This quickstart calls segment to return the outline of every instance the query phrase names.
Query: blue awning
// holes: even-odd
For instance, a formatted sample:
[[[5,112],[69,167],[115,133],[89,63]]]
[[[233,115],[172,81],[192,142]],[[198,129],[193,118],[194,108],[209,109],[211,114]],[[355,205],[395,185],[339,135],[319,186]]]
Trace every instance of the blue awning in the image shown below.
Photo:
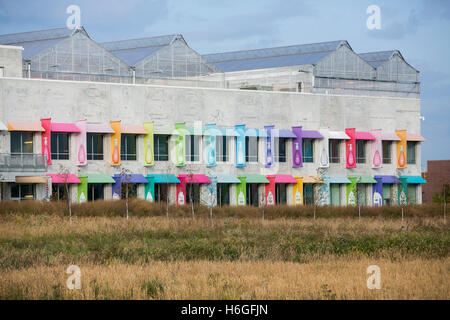
[[[172,174],[148,174],[147,177],[147,179],[152,179],[154,183],[180,183],[179,179],[174,175]]]
[[[379,180],[384,184],[395,184],[400,183],[400,181],[397,176],[391,175],[377,175],[373,177],[375,178],[374,179],[378,181]]]
[[[342,175],[331,175],[326,177],[329,183],[338,184],[348,184],[352,182],[346,177],[348,176]]]
[[[274,137],[285,138],[297,138],[297,137],[291,130],[285,129],[273,129],[272,132]]]
[[[208,178],[217,178],[217,183],[231,183],[229,184],[237,183],[241,183],[241,182],[236,176],[225,174],[219,174],[215,175],[209,175]]]
[[[399,178],[403,183],[412,184],[421,184],[428,183],[420,176],[400,176]]]
[[[120,181],[122,183],[148,183],[148,180],[141,174],[126,174],[122,175],[118,174],[114,174],[113,178],[116,182],[116,183]]]

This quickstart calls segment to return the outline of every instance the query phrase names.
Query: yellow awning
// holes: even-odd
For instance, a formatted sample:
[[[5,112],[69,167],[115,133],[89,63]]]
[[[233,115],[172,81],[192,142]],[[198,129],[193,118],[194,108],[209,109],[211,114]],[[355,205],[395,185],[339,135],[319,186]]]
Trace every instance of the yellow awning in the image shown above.
[[[316,175],[302,175],[300,176],[296,176],[296,178],[303,178],[303,183],[323,183],[323,181],[320,176]]]
[[[17,183],[47,183],[48,179],[48,177],[44,176],[16,176],[15,181]]]

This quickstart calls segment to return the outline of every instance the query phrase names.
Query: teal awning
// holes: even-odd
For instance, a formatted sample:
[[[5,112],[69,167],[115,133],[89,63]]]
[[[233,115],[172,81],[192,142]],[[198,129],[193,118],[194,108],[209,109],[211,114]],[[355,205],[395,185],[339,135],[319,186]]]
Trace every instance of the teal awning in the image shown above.
[[[353,175],[347,177],[351,180],[356,180],[357,183],[365,184],[369,184],[376,183],[378,182],[371,176],[367,175]]]
[[[145,177],[148,178],[153,178],[153,182],[156,183],[180,183],[179,179],[174,175],[172,174],[149,174]],[[148,180],[150,181],[151,180],[147,179]]]
[[[246,183],[269,183],[269,181],[264,175],[254,174],[242,174],[244,175],[239,175],[239,177],[242,177],[246,179]]]
[[[399,178],[403,183],[412,184],[423,184],[428,183],[420,176],[400,176]]]
[[[267,137],[267,133],[265,129],[258,129],[246,128],[245,135],[245,136],[252,137]]]
[[[327,176],[328,180],[329,183],[340,184],[348,184],[352,182],[346,177],[348,176],[342,175],[329,175],[331,176]]]
[[[217,183],[228,183],[232,184],[235,183],[239,183],[241,182],[236,176],[224,174],[219,174],[215,175],[211,175],[207,177],[210,179],[214,178],[217,178]]]

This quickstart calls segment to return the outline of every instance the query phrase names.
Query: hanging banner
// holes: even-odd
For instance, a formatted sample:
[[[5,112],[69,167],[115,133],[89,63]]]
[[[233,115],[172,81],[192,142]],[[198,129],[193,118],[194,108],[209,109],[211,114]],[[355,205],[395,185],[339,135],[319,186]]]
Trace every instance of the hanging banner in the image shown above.
[[[76,145],[77,155],[77,165],[80,166],[87,165],[87,141],[86,139],[87,135],[86,130],[87,132],[87,125],[86,120],[81,120],[76,122],[76,126],[80,129],[80,131],[77,135],[76,140],[77,147]]]
[[[293,189],[294,205],[303,205],[303,178],[301,177],[295,177],[295,178],[297,181],[297,183],[293,185]]]
[[[405,180],[401,180],[401,183],[398,184],[398,205],[402,206],[408,204],[408,200],[407,193],[408,195],[407,188],[407,184]]]
[[[121,198],[121,180],[120,176],[115,176],[112,178],[116,181],[113,185],[112,183],[112,199],[115,200],[120,200]]]
[[[292,131],[296,136],[296,138],[292,139],[293,168],[301,167],[303,166],[302,153],[302,127],[300,126],[294,126],[293,128],[292,126]]]
[[[402,169],[407,167],[407,145],[406,134],[407,136],[406,130],[396,130],[396,134],[401,140],[402,141],[397,141],[397,167],[398,169]]]
[[[153,122],[144,122],[143,125],[144,128],[147,133],[144,137],[144,166],[153,166],[154,164],[154,126]]]
[[[177,184],[176,189],[177,202],[176,202],[178,206],[185,205],[186,203],[186,186],[185,177],[180,177],[179,175],[178,179],[181,181],[179,182],[181,183]]]
[[[345,132],[350,138],[349,140],[346,140],[346,168],[355,168],[356,166],[356,133],[355,128],[347,128],[346,127]]]
[[[211,183],[206,184],[204,188],[201,188],[202,192],[201,193],[202,197],[202,201],[205,205],[209,207],[218,205],[217,204],[217,177],[213,176],[208,176],[208,177],[211,182]]]
[[[372,164],[372,168],[381,168],[382,166],[382,133],[381,129],[377,129],[375,130],[371,130],[370,133],[377,139],[372,141],[371,146],[372,153],[371,154]]]
[[[205,129],[207,133],[206,140],[206,163],[207,167],[212,167],[216,166],[216,132],[217,134],[216,125],[214,124],[205,124]]]
[[[273,151],[274,143],[274,126],[272,125],[270,126],[265,126],[264,128],[266,129],[267,135],[266,141],[265,156],[265,165],[266,167],[270,167],[274,166],[274,149]]]
[[[347,205],[351,206],[355,206],[357,203],[356,194],[357,196],[357,178],[353,177],[348,177],[348,178],[350,182],[347,186],[346,188],[347,194],[346,199],[347,197]]]
[[[88,181],[87,183],[88,177],[86,176],[79,176],[79,180],[82,182],[77,186],[78,188],[78,203],[82,203],[87,202],[88,198]]]
[[[154,202],[155,196],[155,188],[154,177],[147,177],[145,178],[149,181],[147,182],[149,183],[145,184],[145,200],[152,202]]]
[[[322,139],[318,139],[318,151],[319,167],[324,168],[328,168],[329,166],[329,130],[327,129],[321,129],[320,132],[324,138]]]
[[[111,135],[111,166],[119,166],[121,162],[120,159],[121,136],[121,122],[119,121],[110,121],[111,127],[114,132],[115,133]]]
[[[265,186],[265,197],[266,203],[265,201],[266,206],[271,206],[275,205],[275,178],[276,177],[272,176],[273,177],[267,176],[267,180],[269,180],[269,183],[266,183]]]
[[[382,178],[374,178],[377,182],[376,184],[372,184],[372,194],[373,206],[382,206],[383,204],[383,187]]]
[[[47,165],[51,165],[51,121],[50,117],[45,119],[41,119],[41,125],[45,131],[41,133],[41,137],[42,155],[47,157]]]
[[[238,177],[238,179],[242,182],[236,185],[237,191],[237,205],[240,206],[245,206],[246,204],[246,178],[244,177]]]
[[[186,165],[186,157],[185,153],[186,143],[185,138],[186,140],[186,128],[185,123],[176,123],[175,126],[176,132],[177,130],[177,135],[175,143],[175,165],[178,167],[182,167]]]
[[[315,184],[315,190],[314,188],[315,193],[315,197],[317,200],[317,204],[320,206],[325,206],[330,205],[331,192],[330,187],[330,181],[329,177],[325,176],[320,177],[322,178],[323,183]]]
[[[237,125],[235,126],[237,133],[238,131],[239,136],[236,137],[236,167],[244,167],[246,166],[246,162],[245,158],[246,158],[245,154],[246,144],[245,146],[246,140],[245,131],[246,131],[245,127],[245,123],[241,125]]]

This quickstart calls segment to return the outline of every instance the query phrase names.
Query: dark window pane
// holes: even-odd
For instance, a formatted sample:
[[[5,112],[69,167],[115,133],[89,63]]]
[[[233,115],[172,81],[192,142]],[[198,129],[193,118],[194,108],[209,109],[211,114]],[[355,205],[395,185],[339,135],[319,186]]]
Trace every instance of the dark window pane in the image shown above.
[[[87,160],[103,160],[103,135],[101,134],[94,134],[88,133],[87,136]]]
[[[247,205],[257,206],[259,205],[258,188],[258,184],[252,183],[246,185]]]
[[[67,133],[57,133],[53,132],[55,133],[51,133],[51,158],[57,160],[68,160],[69,158],[69,134]]]
[[[135,160],[137,159],[136,148],[136,135],[132,134],[122,134],[121,137],[121,160]]]
[[[14,131],[10,133],[11,153],[22,153],[22,137],[21,132],[14,132]]]
[[[286,184],[276,184],[275,187],[275,198],[276,204],[285,204],[287,203],[286,190]]]
[[[230,203],[230,185],[228,184],[217,184],[218,188],[218,205],[221,206],[229,205]]]
[[[391,159],[391,141],[382,141],[383,164],[390,164],[392,160]]]
[[[313,139],[302,139],[302,154],[303,162],[310,163],[314,162],[313,151]]]
[[[305,205],[314,205],[314,199],[313,184],[307,183],[303,184],[304,201]]]
[[[366,141],[364,140],[357,140],[356,143],[356,163],[366,163]]]
[[[279,162],[286,162],[286,138],[278,138],[278,143],[277,140],[276,142],[277,138],[275,138],[276,151],[276,156],[275,160]]]
[[[334,139],[330,139],[329,142],[329,155],[330,163],[340,163],[340,140]]]
[[[415,164],[416,162],[416,142],[410,141],[408,141],[407,144],[407,164]]]
[[[192,203],[190,202],[196,203],[200,203],[200,184],[195,184],[190,183],[186,184],[186,199],[187,203]]]
[[[154,155],[155,161],[168,161],[168,146],[169,136],[167,135],[155,135],[154,138]]]
[[[246,143],[245,147],[246,151],[246,161],[249,162],[258,162],[258,137],[246,137]]]

